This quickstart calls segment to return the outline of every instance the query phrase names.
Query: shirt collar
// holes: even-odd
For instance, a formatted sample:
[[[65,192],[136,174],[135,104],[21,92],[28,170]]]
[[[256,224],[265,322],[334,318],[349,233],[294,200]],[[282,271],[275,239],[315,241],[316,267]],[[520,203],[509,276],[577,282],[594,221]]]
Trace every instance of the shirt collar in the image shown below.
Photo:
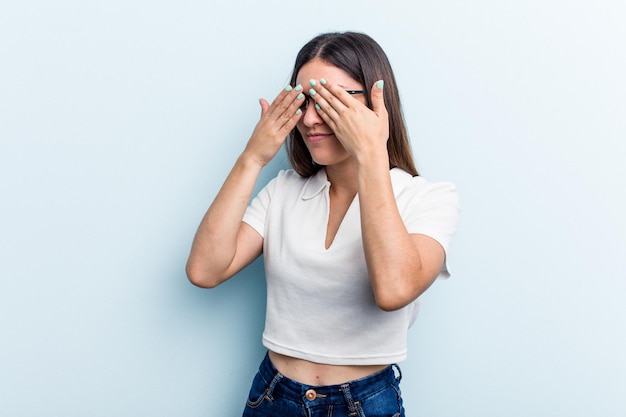
[[[313,198],[324,190],[330,183],[327,178],[326,172],[324,168],[322,168],[312,176],[308,178],[302,193],[302,199],[307,200]],[[400,168],[395,167],[390,170],[390,176],[395,196],[399,194],[413,177],[412,175]]]
[[[324,168],[320,168],[315,174],[308,178],[306,183],[303,189],[302,195],[302,199],[307,200],[312,198],[319,194],[323,190],[330,185],[330,183],[327,178],[326,172]]]

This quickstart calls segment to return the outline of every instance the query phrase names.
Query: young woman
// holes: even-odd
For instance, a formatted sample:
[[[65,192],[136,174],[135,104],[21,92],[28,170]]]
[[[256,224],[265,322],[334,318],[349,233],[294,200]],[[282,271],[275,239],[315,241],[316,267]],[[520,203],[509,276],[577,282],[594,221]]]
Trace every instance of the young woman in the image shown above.
[[[452,183],[431,183],[419,176],[413,162],[394,75],[385,53],[373,39],[363,34],[349,32],[319,35],[306,44],[297,56],[290,84],[270,103],[261,98],[261,118],[247,144],[198,228],[187,265],[187,275],[194,285],[213,288],[236,274],[263,253],[267,282],[267,308],[263,344],[269,350],[253,382],[243,416],[303,417],[308,416],[405,416],[399,389],[400,373],[395,363],[406,359],[406,332],[416,317],[420,295],[440,276],[447,277],[446,253],[455,232],[459,210],[457,194]],[[287,151],[293,170],[281,171],[249,204],[260,170],[275,156],[288,135]]]

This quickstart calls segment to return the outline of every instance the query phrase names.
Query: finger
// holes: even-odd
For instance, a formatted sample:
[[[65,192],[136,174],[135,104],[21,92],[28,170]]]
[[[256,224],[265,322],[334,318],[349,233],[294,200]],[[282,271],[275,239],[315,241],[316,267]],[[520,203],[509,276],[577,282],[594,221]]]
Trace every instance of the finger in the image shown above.
[[[261,115],[265,114],[268,110],[270,106],[269,102],[265,99],[264,98],[260,98],[259,101],[259,103],[261,107]]]
[[[281,130],[285,130],[288,132],[292,130],[303,115],[303,113],[300,108],[303,103],[304,99],[304,95],[300,92],[296,98],[283,114],[283,119],[284,123],[281,127]]]
[[[318,114],[331,129],[335,131],[336,125],[335,120],[339,118],[339,114],[314,87],[309,90],[309,96],[313,99],[314,103],[314,107]]]
[[[295,108],[291,107],[283,114],[283,118],[281,119],[277,128],[277,131],[281,136],[286,137],[296,126],[298,122],[301,118],[303,116],[303,112],[298,108],[298,103]]]
[[[311,80],[310,82],[313,91],[317,92],[317,96],[313,95],[314,99],[329,115],[334,116],[334,113],[340,114],[350,103],[351,97],[340,87],[331,84],[322,79],[318,82]],[[347,99],[341,95],[343,94],[347,96]]]
[[[338,118],[341,111],[345,110],[346,106],[342,104],[341,100],[336,97],[333,92],[328,89],[329,85],[324,79],[318,81],[311,79],[309,83],[311,87],[309,91],[309,96],[314,100],[316,109],[321,116],[324,112],[329,118]],[[328,120],[324,120],[328,123]]]
[[[328,83],[323,78],[317,87],[321,96],[325,98],[336,110],[340,111],[344,107],[353,107],[356,103],[363,104],[356,97],[348,93],[345,87],[335,84]]]
[[[378,115],[386,114],[387,112],[384,101],[384,95],[383,91],[384,85],[384,80],[379,80],[372,86],[371,91],[371,96],[372,108],[374,112]]]
[[[300,108],[306,98],[302,92],[302,88],[299,84],[297,87],[291,90],[287,88],[287,95],[272,109],[271,120],[273,120],[275,128],[282,134],[286,134],[293,129],[302,116],[302,111]]]
[[[280,119],[287,120],[292,116],[300,105],[304,97],[301,93],[302,87],[298,86],[295,88],[288,86],[281,91],[271,105],[268,117],[280,120]],[[300,104],[295,104],[299,102]]]
[[[286,103],[285,100],[288,99],[293,89],[291,86],[288,86],[279,92],[272,102],[268,108],[268,111],[264,114],[269,118],[274,118],[277,111],[282,113],[289,103]],[[282,111],[280,110],[282,105]]]

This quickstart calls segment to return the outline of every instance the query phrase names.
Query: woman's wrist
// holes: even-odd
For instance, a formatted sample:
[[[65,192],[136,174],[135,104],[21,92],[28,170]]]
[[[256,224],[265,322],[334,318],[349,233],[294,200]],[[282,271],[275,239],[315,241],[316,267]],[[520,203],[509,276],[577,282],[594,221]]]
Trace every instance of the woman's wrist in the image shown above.
[[[367,172],[378,171],[389,171],[389,159],[386,147],[383,151],[372,150],[367,152],[362,152],[355,157],[359,171],[363,170]]]
[[[245,169],[261,170],[269,161],[264,161],[263,158],[253,154],[247,150],[244,150],[239,156],[236,163],[238,165]]]

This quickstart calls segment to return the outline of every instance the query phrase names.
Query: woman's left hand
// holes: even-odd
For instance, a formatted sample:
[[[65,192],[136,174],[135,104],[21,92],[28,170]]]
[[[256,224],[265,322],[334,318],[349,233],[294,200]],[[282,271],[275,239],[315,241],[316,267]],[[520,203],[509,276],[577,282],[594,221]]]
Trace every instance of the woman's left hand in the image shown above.
[[[365,104],[339,86],[323,80],[316,80],[313,89],[315,93],[312,97],[317,104],[316,108],[319,115],[332,130],[345,149],[359,159],[368,155],[384,155],[387,160],[387,141],[389,137],[389,127],[388,114],[384,103],[383,92],[383,80],[379,81],[371,87],[371,101],[373,109],[369,109]]]

